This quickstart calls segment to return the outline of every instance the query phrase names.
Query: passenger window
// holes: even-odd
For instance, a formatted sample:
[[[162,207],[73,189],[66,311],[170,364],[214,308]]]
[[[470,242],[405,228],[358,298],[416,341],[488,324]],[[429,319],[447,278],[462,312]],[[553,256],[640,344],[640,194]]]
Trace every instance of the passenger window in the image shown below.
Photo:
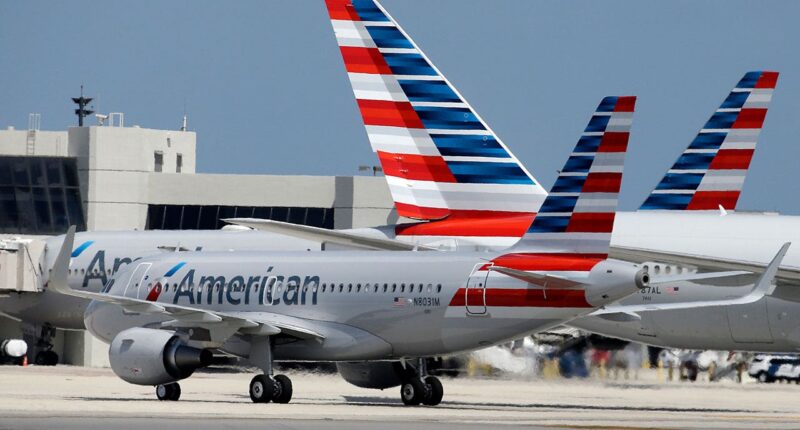
[[[423,284],[419,284],[418,287],[418,292],[421,293],[423,289]]]
[[[384,293],[388,292],[388,284],[384,283],[383,287],[383,291]]]
[[[441,293],[442,287],[442,285],[441,284],[437,284],[437,293]]]
[[[396,292],[397,289],[397,285],[396,284],[392,284],[392,291],[393,293]]]
[[[344,285],[340,283],[339,286],[339,291],[341,294],[344,290]]]
[[[326,292],[326,285],[324,282],[322,286],[322,291],[323,293]]]
[[[352,292],[353,288],[353,285],[352,284],[348,284],[348,292]]]
[[[401,284],[400,292],[403,293],[401,292],[405,292],[405,284]]]

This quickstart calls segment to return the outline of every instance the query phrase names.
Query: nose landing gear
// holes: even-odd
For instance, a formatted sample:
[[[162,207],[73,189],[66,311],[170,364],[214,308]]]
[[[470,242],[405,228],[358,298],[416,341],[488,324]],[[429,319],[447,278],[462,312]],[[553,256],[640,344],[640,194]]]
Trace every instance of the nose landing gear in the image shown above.
[[[181,389],[179,383],[171,383],[169,384],[161,384],[156,387],[156,394],[158,399],[162,401],[175,401],[179,400],[181,393]]]

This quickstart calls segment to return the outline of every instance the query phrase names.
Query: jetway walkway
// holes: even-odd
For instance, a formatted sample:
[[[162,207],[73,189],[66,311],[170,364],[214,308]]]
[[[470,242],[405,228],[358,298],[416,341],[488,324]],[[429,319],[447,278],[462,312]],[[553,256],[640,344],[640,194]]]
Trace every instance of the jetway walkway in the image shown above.
[[[44,242],[36,239],[12,238],[0,238],[0,295],[6,295],[13,292],[22,293],[32,293],[41,292],[43,288],[42,270],[39,262],[44,250]]]

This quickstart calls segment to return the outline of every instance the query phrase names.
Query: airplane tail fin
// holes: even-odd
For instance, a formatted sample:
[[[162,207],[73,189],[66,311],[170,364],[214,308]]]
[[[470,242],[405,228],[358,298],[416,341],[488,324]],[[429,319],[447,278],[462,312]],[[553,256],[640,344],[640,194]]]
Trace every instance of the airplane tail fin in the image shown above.
[[[632,96],[604,98],[597,109],[527,232],[517,244],[509,250],[513,253],[576,254],[598,258],[607,258],[622,178],[625,156],[636,98]]]
[[[779,73],[769,71],[754,71],[746,73],[687,148],[642,205],[639,210],[717,210],[721,207],[728,210],[735,209],[758,139]]]
[[[459,93],[382,7],[374,0],[326,0],[326,4],[344,63],[372,148],[378,155],[399,215],[417,219],[440,219],[457,213],[504,212],[535,213],[546,195],[545,191]]]

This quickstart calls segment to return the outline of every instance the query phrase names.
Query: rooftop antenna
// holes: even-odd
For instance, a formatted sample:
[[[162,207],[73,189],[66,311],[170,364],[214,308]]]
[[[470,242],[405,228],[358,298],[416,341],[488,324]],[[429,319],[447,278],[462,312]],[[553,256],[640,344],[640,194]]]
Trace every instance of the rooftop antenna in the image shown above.
[[[188,117],[186,111],[186,101],[184,98],[184,105],[182,123],[180,130],[184,132],[188,130]]]
[[[72,98],[73,102],[78,105],[78,109],[74,111],[78,118],[78,126],[83,128],[84,124],[84,118],[94,113],[93,110],[86,109],[86,107],[94,98],[84,97],[83,94],[83,85],[81,85],[81,93],[79,98]]]

